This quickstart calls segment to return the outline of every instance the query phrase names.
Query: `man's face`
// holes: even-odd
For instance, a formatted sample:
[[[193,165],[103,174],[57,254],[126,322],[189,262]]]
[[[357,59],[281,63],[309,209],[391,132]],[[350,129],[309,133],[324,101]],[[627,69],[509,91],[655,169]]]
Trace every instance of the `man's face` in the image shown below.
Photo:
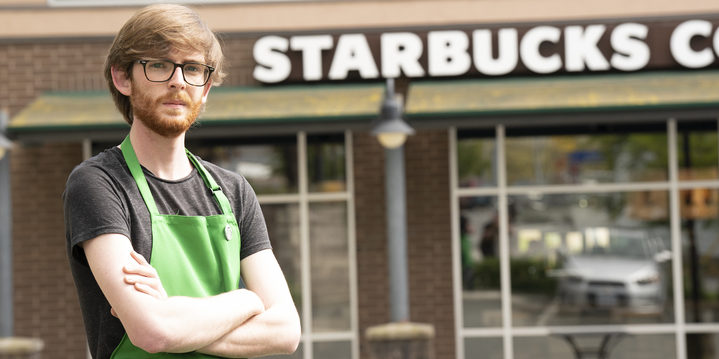
[[[138,120],[156,133],[165,137],[174,137],[186,132],[195,121],[205,102],[210,83],[202,87],[193,86],[188,84],[184,81],[181,67],[176,69],[169,81],[163,82],[151,82],[145,77],[142,65],[137,63],[133,65],[131,89],[131,101],[134,120]],[[204,56],[196,53],[187,53],[172,51],[166,59],[176,63],[186,63],[191,62],[204,63]]]

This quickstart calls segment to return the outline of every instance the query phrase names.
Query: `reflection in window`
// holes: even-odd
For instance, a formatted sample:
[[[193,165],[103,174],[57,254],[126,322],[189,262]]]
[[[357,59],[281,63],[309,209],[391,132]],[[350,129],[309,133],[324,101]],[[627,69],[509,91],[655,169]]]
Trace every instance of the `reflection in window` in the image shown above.
[[[320,332],[350,330],[349,285],[349,272],[347,226],[347,204],[343,202],[331,202],[327,203],[311,203],[310,208],[310,252],[314,257],[311,262],[313,331]]]
[[[717,213],[719,191],[697,187],[696,189],[681,191],[680,196],[682,227],[682,242],[685,295],[686,320],[690,322],[719,322],[719,220]],[[707,199],[699,201],[693,200],[699,196]]]
[[[687,358],[716,358],[719,351],[719,334],[715,333],[698,333],[694,334],[686,334],[687,348]]]
[[[628,129],[610,129],[604,132],[594,129],[589,132],[582,132],[558,135],[539,136],[526,130],[513,135],[509,128],[506,143],[507,185],[537,185],[604,183],[647,181],[662,181],[667,179],[667,138],[665,132],[632,132]]]
[[[719,151],[718,147],[717,130],[717,120],[712,121],[696,122],[680,122],[678,126],[677,145],[677,155],[680,180],[697,180],[714,179],[718,178]]]
[[[503,353],[502,338],[466,338],[464,342],[465,344],[465,359],[473,359],[478,357],[477,353],[481,353],[481,359],[503,359]],[[533,358],[541,358],[538,356],[533,356]]]
[[[262,211],[266,222],[273,251],[288,283],[288,286],[298,312],[301,313],[302,303],[301,272],[300,240],[299,227],[299,206],[295,204],[263,204]]]
[[[313,353],[315,357],[319,358],[344,359],[348,359],[352,358],[351,347],[351,343],[347,341],[331,341],[329,342],[318,342],[314,343],[313,348]]]
[[[496,197],[468,197],[460,199],[460,241],[463,291],[464,327],[495,326],[501,325],[500,277],[499,266],[499,222],[497,212]]]
[[[346,190],[345,179],[345,155],[344,136],[339,135],[327,136],[314,135],[307,138],[308,174],[310,192],[339,192]]]
[[[515,325],[551,325],[602,324],[636,322],[664,322],[671,319],[670,291],[669,238],[668,217],[661,221],[647,220],[641,216],[642,211],[632,211],[633,199],[641,193],[612,193],[608,194],[559,194],[536,196],[512,196],[509,223],[513,317]],[[669,202],[654,204],[666,208]]]
[[[477,133],[471,132],[463,135],[468,136],[472,135],[474,137],[460,137],[457,142],[457,156],[459,175],[459,187],[484,187],[496,185],[496,178],[495,163],[496,153],[495,140],[491,137],[492,133],[483,134],[490,137],[475,137]]]
[[[518,337],[514,339],[514,348],[515,358],[537,358],[570,359],[586,357],[590,353],[594,354],[602,348],[602,340],[609,340],[604,348],[606,356],[595,356],[617,359],[644,359],[673,358],[676,351],[674,335],[669,334],[651,335],[621,335],[621,336],[601,334],[553,334],[548,337]],[[584,351],[583,355],[575,354],[574,348]]]
[[[252,186],[257,194],[274,194],[297,193],[298,176],[297,165],[297,147],[295,137],[291,138],[278,138],[268,139],[264,141],[260,139],[251,141],[216,140],[200,142],[196,141],[188,142],[188,148],[195,154],[226,169],[243,175]]]

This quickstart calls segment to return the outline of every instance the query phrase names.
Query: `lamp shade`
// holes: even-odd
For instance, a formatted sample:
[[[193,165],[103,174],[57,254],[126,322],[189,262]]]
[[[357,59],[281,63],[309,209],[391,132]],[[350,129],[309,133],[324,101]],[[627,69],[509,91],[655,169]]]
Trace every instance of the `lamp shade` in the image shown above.
[[[394,95],[394,83],[392,79],[387,79],[387,89],[382,104],[379,118],[372,123],[372,134],[378,137],[378,141],[386,148],[390,149],[399,147],[404,144],[407,136],[415,133],[414,129],[405,122],[402,118],[403,111],[401,101]]]

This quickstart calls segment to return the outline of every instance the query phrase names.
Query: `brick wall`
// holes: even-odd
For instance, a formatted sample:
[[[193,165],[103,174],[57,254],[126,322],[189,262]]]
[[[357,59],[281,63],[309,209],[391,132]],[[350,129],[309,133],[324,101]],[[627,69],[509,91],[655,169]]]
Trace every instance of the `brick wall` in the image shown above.
[[[0,78],[4,80],[0,87],[0,105],[8,108],[12,116],[34,100],[36,96],[46,91],[72,91],[106,89],[102,72],[102,68],[106,51],[110,44],[109,40],[87,40],[81,42],[77,41],[55,42],[43,41],[0,44]]]
[[[86,345],[82,320],[74,284],[69,269],[66,253],[61,197],[67,177],[74,166],[82,160],[82,147],[77,144],[46,144],[18,147],[11,153],[11,177],[13,221],[13,254],[14,288],[13,298],[15,335],[41,338],[45,343],[43,358],[84,358]]]
[[[100,38],[96,39],[70,40],[43,40],[0,43],[0,107],[7,107],[12,117],[40,94],[47,91],[68,91],[103,90],[107,88],[102,71],[106,54],[111,44],[111,38]],[[229,67],[229,74],[224,85],[231,86],[254,84],[252,72],[251,46],[254,40],[247,36],[221,36]]]
[[[368,358],[370,352],[367,342],[364,337],[365,330],[370,326],[387,323],[390,319],[388,273],[384,185],[384,151],[375,138],[367,133],[355,132],[353,138],[355,197],[357,266],[358,288],[359,323],[361,343],[361,358]]]
[[[47,144],[27,144],[19,142],[13,150],[11,160],[11,181],[13,221],[14,317],[14,335],[38,337],[46,342],[43,358],[84,358],[86,351],[84,331],[74,284],[67,264],[61,195],[68,175],[74,166],[82,161],[82,146],[78,143],[60,143],[55,141]],[[0,108],[8,108],[11,118],[44,91],[76,91],[105,89],[101,69],[110,40],[97,40],[54,42],[39,40],[0,44],[0,78],[4,79],[0,87]]]
[[[448,146],[447,132],[443,130],[420,131],[408,140],[405,150],[405,164],[407,191],[407,211],[410,296],[410,321],[433,324],[436,330],[435,353],[437,359],[454,359],[454,329],[451,260],[451,228],[450,224]],[[356,206],[358,280],[361,346],[361,358],[369,357],[369,349],[363,334],[367,327],[388,322],[391,316],[389,312],[387,246],[384,187],[384,151],[375,138],[365,133],[355,133],[354,140],[355,200]]]
[[[452,270],[451,235],[448,134],[446,130],[423,130],[408,139],[405,150],[407,197],[408,243],[410,295],[410,315],[413,322],[430,323],[435,326],[435,354],[437,359],[455,359],[455,354]]]

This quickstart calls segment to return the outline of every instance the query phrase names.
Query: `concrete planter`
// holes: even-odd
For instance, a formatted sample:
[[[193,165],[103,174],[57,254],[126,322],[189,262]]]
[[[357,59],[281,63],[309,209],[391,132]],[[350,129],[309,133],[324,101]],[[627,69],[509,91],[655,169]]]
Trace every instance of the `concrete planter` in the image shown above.
[[[371,354],[373,359],[434,359],[434,339],[435,333],[433,325],[407,322],[400,322],[398,323],[390,323],[371,327],[366,330],[366,337],[369,342]]]
[[[34,338],[12,337],[0,338],[0,359],[37,359],[41,358],[41,353],[44,347],[44,342],[40,339]]]

